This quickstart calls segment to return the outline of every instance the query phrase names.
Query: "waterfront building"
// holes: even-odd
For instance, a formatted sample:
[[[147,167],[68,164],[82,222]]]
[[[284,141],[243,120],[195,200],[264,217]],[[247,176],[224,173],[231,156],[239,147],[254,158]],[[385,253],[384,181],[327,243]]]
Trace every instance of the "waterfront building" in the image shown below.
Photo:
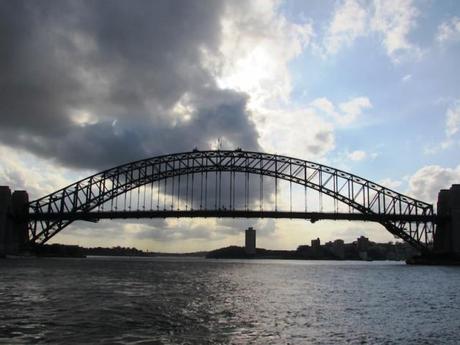
[[[368,259],[368,255],[367,254],[369,247],[369,239],[363,236],[360,236],[357,240],[357,249],[359,257],[363,260],[367,260]]]
[[[322,254],[320,239],[321,238],[319,238],[311,240],[311,249],[313,257],[319,258]]]
[[[357,239],[357,248],[359,252],[367,252],[367,251],[369,248],[369,240],[367,237],[361,236]]]
[[[315,239],[311,240],[311,247],[314,249],[319,249],[321,247],[320,238]]]
[[[310,257],[312,255],[312,251],[310,246],[306,245],[299,245],[296,250],[301,256],[306,257]]]
[[[341,239],[337,239],[332,243],[331,248],[332,253],[338,258],[343,259],[345,258],[345,252],[344,241]]]

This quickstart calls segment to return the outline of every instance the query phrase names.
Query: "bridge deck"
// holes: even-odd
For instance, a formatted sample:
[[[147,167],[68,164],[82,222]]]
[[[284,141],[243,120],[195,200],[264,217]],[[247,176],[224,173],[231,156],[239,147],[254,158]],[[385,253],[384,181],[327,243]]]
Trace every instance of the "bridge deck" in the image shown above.
[[[229,210],[223,209],[221,210],[144,210],[122,211],[106,211],[74,212],[29,214],[29,220],[39,221],[40,220],[72,220],[97,221],[101,219],[129,219],[152,218],[251,218],[304,219],[313,222],[320,220],[329,220],[370,221],[374,222],[393,221],[416,222],[428,222],[439,223],[442,219],[436,215],[414,215],[392,214],[373,214],[351,213],[300,212],[278,211],[260,211],[238,210]]]

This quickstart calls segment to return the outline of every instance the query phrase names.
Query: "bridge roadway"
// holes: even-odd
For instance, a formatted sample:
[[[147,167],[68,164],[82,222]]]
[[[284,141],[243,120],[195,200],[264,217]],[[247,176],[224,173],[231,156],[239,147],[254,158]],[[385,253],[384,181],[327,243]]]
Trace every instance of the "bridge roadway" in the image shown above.
[[[34,221],[79,220],[96,222],[101,219],[129,219],[152,218],[251,218],[300,219],[309,220],[313,222],[320,220],[336,220],[363,221],[382,222],[387,221],[410,222],[427,222],[440,223],[444,219],[436,215],[424,215],[382,214],[345,213],[327,212],[307,212],[271,211],[233,210],[221,209],[219,210],[142,210],[120,211],[61,212],[51,213],[29,214],[29,221]]]

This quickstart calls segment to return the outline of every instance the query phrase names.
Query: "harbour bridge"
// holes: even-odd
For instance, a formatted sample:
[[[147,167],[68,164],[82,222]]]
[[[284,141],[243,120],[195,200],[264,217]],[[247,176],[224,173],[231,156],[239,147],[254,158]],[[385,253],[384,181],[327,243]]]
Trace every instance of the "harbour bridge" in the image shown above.
[[[346,220],[375,222],[395,236],[402,239],[422,253],[429,253],[437,250],[455,252],[460,250],[458,235],[460,223],[455,198],[459,199],[460,185],[453,185],[451,189],[439,193],[438,214],[434,213],[433,205],[402,194],[359,176],[328,166],[296,158],[273,154],[240,150],[213,150],[195,151],[162,155],[125,164],[102,171],[38,199],[29,202],[26,191],[16,191],[11,194],[9,187],[0,187],[0,254],[3,235],[3,252],[10,252],[29,245],[43,244],[76,220],[96,222],[101,219],[134,218],[198,217],[241,218],[273,218],[304,219],[313,222],[320,220]]]

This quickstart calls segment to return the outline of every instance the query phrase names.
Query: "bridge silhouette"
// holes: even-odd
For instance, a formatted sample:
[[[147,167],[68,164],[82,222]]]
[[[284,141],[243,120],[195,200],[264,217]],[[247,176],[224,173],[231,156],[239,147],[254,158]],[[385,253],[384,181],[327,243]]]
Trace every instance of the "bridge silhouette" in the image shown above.
[[[320,220],[349,220],[378,222],[393,235],[405,241],[421,252],[427,253],[433,251],[437,231],[450,219],[448,213],[434,214],[433,205],[402,194],[359,176],[328,166],[300,159],[274,154],[238,150],[214,150],[200,151],[196,149],[190,152],[177,153],[158,156],[125,164],[99,172],[43,197],[29,202],[25,191],[17,197],[13,192],[11,212],[16,226],[23,235],[18,237],[27,245],[44,244],[73,222],[79,220],[96,222],[101,219],[134,218],[202,217],[243,218],[272,218],[305,219],[314,222]],[[279,195],[284,188],[288,194],[283,198]]]

